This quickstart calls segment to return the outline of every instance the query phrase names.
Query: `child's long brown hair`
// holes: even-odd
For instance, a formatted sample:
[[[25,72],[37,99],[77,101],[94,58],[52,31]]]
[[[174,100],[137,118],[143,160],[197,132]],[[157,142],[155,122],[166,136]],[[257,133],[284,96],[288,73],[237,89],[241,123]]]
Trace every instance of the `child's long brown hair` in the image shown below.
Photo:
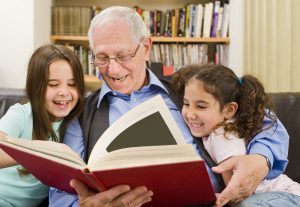
[[[26,94],[32,108],[33,122],[33,128],[32,139],[37,140],[48,140],[50,136],[53,141],[62,141],[65,131],[67,125],[74,117],[78,116],[81,111],[83,107],[85,89],[84,84],[84,79],[82,67],[80,62],[76,55],[71,50],[64,46],[58,45],[47,44],[37,49],[33,54],[29,62],[27,75],[26,86]],[[51,63],[58,60],[65,60],[70,64],[74,78],[76,88],[79,95],[79,99],[77,104],[74,109],[70,112],[68,116],[64,117],[59,129],[59,135],[61,140],[57,137],[52,127],[51,116],[47,111],[45,107],[45,97],[48,81],[49,71],[49,67]]]
[[[182,98],[184,94],[184,87],[188,84],[189,80],[194,79],[204,82],[204,90],[215,98],[219,103],[222,110],[227,103],[236,102],[238,105],[238,110],[234,117],[234,122],[230,123],[224,122],[220,124],[224,127],[225,132],[235,132],[239,137],[243,137],[248,142],[258,133],[267,128],[271,127],[275,124],[277,124],[277,119],[272,110],[272,104],[261,83],[258,79],[250,75],[246,75],[240,78],[238,78],[232,70],[222,65],[207,65],[203,66],[197,65],[190,65],[181,69],[172,76],[171,81],[173,87]],[[271,120],[271,124],[265,128],[263,128],[263,121],[265,116]]]

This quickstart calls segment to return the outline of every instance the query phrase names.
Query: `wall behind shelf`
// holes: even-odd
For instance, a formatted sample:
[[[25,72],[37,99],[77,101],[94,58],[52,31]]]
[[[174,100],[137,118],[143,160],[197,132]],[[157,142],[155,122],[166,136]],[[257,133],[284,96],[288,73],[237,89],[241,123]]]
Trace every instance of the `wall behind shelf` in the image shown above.
[[[189,1],[177,0],[41,0],[10,0],[1,2],[0,13],[0,20],[1,30],[0,37],[2,41],[0,53],[0,87],[24,88],[26,77],[27,63],[33,51],[39,46],[50,41],[51,24],[50,20],[51,16],[51,5],[61,5],[73,3],[73,5],[98,5],[104,8],[111,5],[122,5],[129,5],[131,6],[136,5],[150,9],[158,7],[163,10],[169,8],[174,8],[181,7],[186,2],[204,3],[210,0],[193,0]],[[230,0],[230,44],[229,65],[238,75],[242,75],[243,61],[243,26],[242,22],[243,12],[243,1],[239,0]]]
[[[244,15],[245,17],[244,4],[245,4],[243,0],[230,0],[230,4],[229,33],[230,39],[229,60],[229,67],[234,70],[235,73],[240,77],[242,76],[244,67]]]
[[[0,14],[0,20],[1,30],[0,37],[1,41],[0,60],[0,87],[19,88],[24,88],[26,79],[27,64],[30,56],[37,47],[43,43],[49,42],[50,28],[50,12],[51,0],[9,0],[5,1],[1,1]]]

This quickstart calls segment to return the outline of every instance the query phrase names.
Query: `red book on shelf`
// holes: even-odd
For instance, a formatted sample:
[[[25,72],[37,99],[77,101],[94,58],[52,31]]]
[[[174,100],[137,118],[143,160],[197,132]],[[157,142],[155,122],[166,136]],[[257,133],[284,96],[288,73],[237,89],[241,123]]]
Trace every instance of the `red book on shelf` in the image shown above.
[[[163,68],[163,75],[165,76],[172,75],[174,72],[174,66],[170,66],[172,65],[168,66],[164,65]]]

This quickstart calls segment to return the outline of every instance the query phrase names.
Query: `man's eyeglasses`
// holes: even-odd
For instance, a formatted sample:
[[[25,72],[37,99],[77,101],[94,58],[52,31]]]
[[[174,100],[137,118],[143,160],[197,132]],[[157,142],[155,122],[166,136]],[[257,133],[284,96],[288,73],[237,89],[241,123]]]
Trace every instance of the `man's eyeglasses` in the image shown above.
[[[139,48],[141,43],[139,43],[134,53],[132,54],[126,54],[117,56],[112,58],[106,57],[102,57],[92,56],[93,63],[98,67],[101,68],[106,67],[110,64],[110,60],[113,59],[119,64],[121,65],[123,64],[130,63],[135,56]]]

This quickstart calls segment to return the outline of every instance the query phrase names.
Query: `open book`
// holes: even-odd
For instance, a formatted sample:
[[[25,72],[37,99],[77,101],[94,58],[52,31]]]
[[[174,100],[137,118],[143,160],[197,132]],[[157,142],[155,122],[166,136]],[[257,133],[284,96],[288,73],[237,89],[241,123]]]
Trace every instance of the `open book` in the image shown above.
[[[42,182],[48,185],[72,193],[76,193],[69,185],[71,178],[76,178],[82,181],[92,189],[96,191],[101,191],[120,184],[127,184],[133,187],[138,186],[145,186],[153,191],[154,195],[152,201],[147,205],[152,206],[186,206],[200,204],[210,204],[214,202],[216,198],[203,160],[197,155],[192,145],[186,144],[178,127],[169,110],[160,96],[156,96],[141,104],[126,113],[107,129],[99,139],[92,151],[87,164],[74,152],[65,144],[39,140],[31,141],[11,137],[7,137],[0,141],[0,147],[8,154],[35,176]],[[156,141],[149,145],[147,141],[139,146],[125,146],[123,140],[127,130],[137,131],[133,136],[143,139],[144,130],[139,127],[146,127],[154,131],[158,129],[166,132],[163,136],[152,138]],[[140,123],[151,120],[151,124],[147,126]]]

